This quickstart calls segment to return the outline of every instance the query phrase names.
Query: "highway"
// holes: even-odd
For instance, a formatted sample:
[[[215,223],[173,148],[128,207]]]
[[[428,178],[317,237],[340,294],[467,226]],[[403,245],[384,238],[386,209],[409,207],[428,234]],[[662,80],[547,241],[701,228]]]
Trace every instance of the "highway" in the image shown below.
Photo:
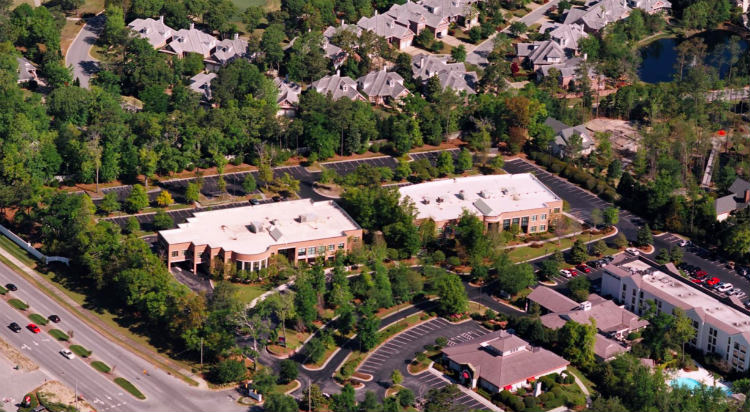
[[[0,284],[13,283],[18,287],[18,291],[8,293],[31,306],[24,314],[4,302],[0,302],[0,336],[18,348],[52,376],[72,388],[78,387],[79,393],[98,410],[137,411],[240,411],[248,409],[234,402],[238,395],[234,390],[212,391],[195,388],[157,368],[121,346],[110,341],[75,316],[4,264],[0,264]],[[45,317],[56,313],[61,319],[61,323],[48,325],[42,329],[53,327],[65,332],[72,331],[73,337],[71,341],[93,351],[92,357],[105,363],[114,369],[112,373],[130,381],[148,398],[144,401],[138,400],[80,359],[67,360],[59,352],[64,346],[51,337],[45,330],[36,335],[24,327],[30,322],[27,316],[32,313],[37,313]],[[14,321],[25,328],[18,333],[12,332],[7,326]],[[24,394],[11,394],[18,400]]]

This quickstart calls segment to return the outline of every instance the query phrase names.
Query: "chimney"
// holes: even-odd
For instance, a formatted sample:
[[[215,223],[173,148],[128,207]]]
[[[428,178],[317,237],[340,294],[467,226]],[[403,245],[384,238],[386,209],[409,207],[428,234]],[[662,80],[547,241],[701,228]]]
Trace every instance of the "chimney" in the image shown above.
[[[337,69],[336,74],[337,77],[340,77],[340,71],[341,70]]]
[[[744,193],[744,203],[750,203],[750,189],[746,189]]]
[[[165,22],[164,21],[164,16],[162,16],[164,15],[160,16],[158,21],[161,23]]]
[[[194,24],[192,21],[190,24],[190,30],[193,30],[194,28]]]
[[[234,41],[235,40],[238,40],[239,34],[240,33],[235,32],[233,36]]]

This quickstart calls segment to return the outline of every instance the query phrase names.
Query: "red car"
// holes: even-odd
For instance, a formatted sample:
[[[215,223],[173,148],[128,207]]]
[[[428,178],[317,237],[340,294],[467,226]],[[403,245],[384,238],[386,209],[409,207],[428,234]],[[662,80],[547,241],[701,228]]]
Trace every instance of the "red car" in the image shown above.
[[[699,279],[691,279],[691,282],[698,284],[702,284],[703,282],[703,280]]]
[[[716,277],[713,277],[705,281],[705,284],[708,286],[714,286],[720,282],[720,279]]]
[[[694,275],[696,278],[701,279],[707,276],[707,272],[706,272],[702,270],[698,270],[700,271],[696,271]]]
[[[573,268],[569,268],[568,270],[571,274],[574,277],[579,275],[579,273]]]
[[[29,323],[27,326],[27,328],[31,331],[36,334],[40,333],[40,329],[37,325],[33,323]]]
[[[576,267],[576,268],[580,271],[584,273],[590,273],[591,269],[587,266],[583,264],[581,264]]]

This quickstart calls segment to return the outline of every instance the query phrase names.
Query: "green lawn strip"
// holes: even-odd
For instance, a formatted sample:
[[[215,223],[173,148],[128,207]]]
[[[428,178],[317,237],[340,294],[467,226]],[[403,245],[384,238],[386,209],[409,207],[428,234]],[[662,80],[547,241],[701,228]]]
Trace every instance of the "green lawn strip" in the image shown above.
[[[0,295],[4,295],[7,294],[8,290],[1,286],[0,287]]]
[[[114,378],[114,382],[135,397],[141,400],[143,400],[146,398],[132,383],[125,379],[121,377]]]
[[[58,329],[51,329],[49,332],[50,336],[51,335],[56,339],[60,341],[69,341],[69,336],[64,332]]]
[[[596,385],[584,375],[581,371],[576,368],[572,366],[568,366],[567,370],[577,377],[584,385],[589,391],[592,395],[596,390]]]
[[[91,366],[95,369],[103,373],[109,373],[111,370],[111,368],[103,362],[99,361],[93,361],[92,363],[91,361]]]
[[[88,350],[82,346],[80,345],[70,345],[70,350],[80,357],[85,358],[89,357],[92,353],[92,351]]]
[[[19,310],[25,310],[29,308],[29,305],[18,299],[9,299],[8,303],[15,308]]]
[[[580,239],[586,243],[596,241],[612,234],[608,233],[606,234],[600,234],[591,236],[584,234],[562,239],[558,241],[552,241],[544,242],[541,247],[524,246],[511,249],[508,253],[509,258],[514,262],[520,262],[540,257],[541,256],[552,253],[556,250],[562,250],[571,248],[576,239]]]
[[[239,302],[246,304],[249,304],[254,299],[266,292],[266,290],[259,286],[255,285],[235,284],[237,287],[237,292],[236,296]]]
[[[31,256],[24,250],[11,240],[4,236],[0,235],[0,245],[15,257],[21,261],[25,264],[33,268],[36,264],[36,260]]]
[[[28,316],[30,320],[38,325],[42,325],[43,326],[49,323],[49,321],[41,315],[34,313],[35,314],[31,314]]]
[[[132,352],[136,353],[149,360],[163,369],[179,377],[192,386],[199,386],[198,382],[153,356],[159,356],[157,349],[149,346],[147,342],[148,338],[137,335],[128,329],[119,325],[114,319],[115,315],[111,314],[109,319],[103,315],[110,313],[106,311],[102,314],[94,312],[91,313],[112,328],[118,332],[129,337],[140,344],[147,346],[147,351],[152,353],[144,353],[144,351],[135,349],[133,345],[123,340],[107,330],[100,327],[92,322],[75,307],[70,304],[47,286],[41,283],[3,256],[0,254],[0,261],[12,269],[31,283],[48,296],[74,313],[78,318],[82,320],[91,327],[104,335],[109,339],[126,347]],[[85,295],[69,290],[63,285],[48,278],[49,284],[69,297],[73,300],[80,304],[79,300],[85,299]]]

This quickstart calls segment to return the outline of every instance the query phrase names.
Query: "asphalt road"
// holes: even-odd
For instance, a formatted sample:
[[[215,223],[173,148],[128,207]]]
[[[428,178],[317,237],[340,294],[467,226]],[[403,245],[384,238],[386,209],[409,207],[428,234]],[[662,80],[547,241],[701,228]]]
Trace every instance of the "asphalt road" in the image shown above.
[[[211,391],[194,388],[180,380],[154,367],[141,358],[89,328],[86,324],[13,271],[4,264],[0,264],[0,284],[13,283],[18,287],[18,291],[9,293],[31,305],[26,314],[37,313],[45,317],[55,313],[61,318],[61,322],[52,326],[66,332],[73,331],[72,342],[81,345],[94,352],[92,357],[114,368],[113,374],[126,378],[138,387],[148,398],[140,402],[80,359],[67,360],[58,353],[64,347],[45,332],[36,335],[26,329],[17,334],[8,329],[7,325],[13,320],[23,326],[30,322],[25,315],[12,308],[4,302],[0,302],[0,335],[19,348],[49,374],[72,388],[77,386],[79,393],[100,411],[112,409],[118,411],[192,411],[205,410],[238,411],[247,410],[230,397],[238,398],[235,391]],[[24,394],[8,394],[17,399],[21,398]]]
[[[73,67],[73,78],[79,80],[81,87],[88,88],[90,76],[99,70],[99,62],[89,55],[89,51],[96,41],[105,21],[105,16],[102,14],[89,19],[68,49],[65,58],[65,65]]]

